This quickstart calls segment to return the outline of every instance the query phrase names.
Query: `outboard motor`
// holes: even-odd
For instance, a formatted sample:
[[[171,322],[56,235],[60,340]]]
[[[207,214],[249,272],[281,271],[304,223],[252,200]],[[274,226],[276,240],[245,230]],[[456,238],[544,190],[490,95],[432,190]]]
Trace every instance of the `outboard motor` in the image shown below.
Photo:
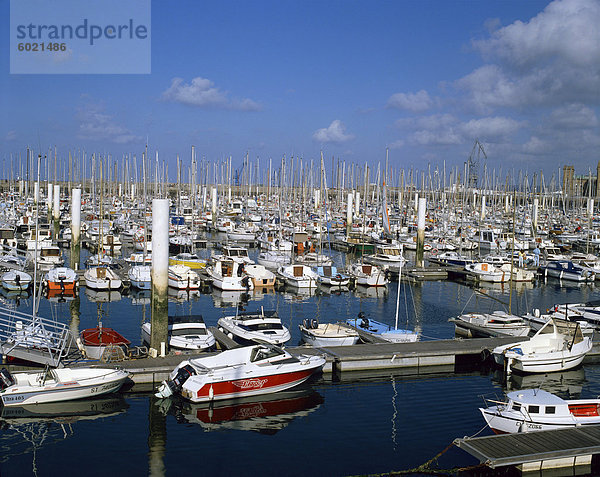
[[[2,370],[0,370],[0,390],[3,390],[12,385],[16,383],[14,379],[10,373],[6,368],[2,368]]]
[[[171,396],[175,393],[180,391],[183,385],[188,378],[197,373],[193,366],[189,365],[186,365],[178,369],[176,376],[172,379],[167,380],[163,381],[157,390],[156,397],[161,398],[166,398]]]

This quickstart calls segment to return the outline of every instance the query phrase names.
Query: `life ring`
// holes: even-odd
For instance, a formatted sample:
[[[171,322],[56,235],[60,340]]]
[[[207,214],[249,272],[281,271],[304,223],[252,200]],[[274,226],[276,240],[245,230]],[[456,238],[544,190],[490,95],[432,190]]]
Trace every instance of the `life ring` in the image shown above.
[[[431,250],[431,252],[434,256],[435,255],[440,251],[436,248],[435,248]]]

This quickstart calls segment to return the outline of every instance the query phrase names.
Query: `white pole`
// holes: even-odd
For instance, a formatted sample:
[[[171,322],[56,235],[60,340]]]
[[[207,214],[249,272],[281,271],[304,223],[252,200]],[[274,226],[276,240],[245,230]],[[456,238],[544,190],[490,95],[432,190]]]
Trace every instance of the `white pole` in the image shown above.
[[[48,183],[47,200],[47,206],[49,213],[52,211],[53,197],[53,185],[52,183]]]
[[[163,352],[168,338],[168,300],[167,296],[168,286],[169,258],[169,199],[153,199],[152,204],[152,268],[151,272],[152,286],[151,348]]]
[[[353,213],[353,193],[349,191],[347,198],[347,215],[346,219],[347,225],[347,233],[351,232],[352,227]]]
[[[55,186],[54,184],[53,202],[54,200],[53,214],[54,220],[58,221],[60,217],[60,185],[56,184]]]
[[[81,220],[81,189],[77,188],[72,190],[71,218],[71,228],[72,234],[71,243],[76,246],[80,246]]]
[[[424,265],[423,259],[424,249],[425,217],[426,215],[426,208],[427,198],[419,198],[418,203],[417,238],[416,263],[416,267],[423,267]]]

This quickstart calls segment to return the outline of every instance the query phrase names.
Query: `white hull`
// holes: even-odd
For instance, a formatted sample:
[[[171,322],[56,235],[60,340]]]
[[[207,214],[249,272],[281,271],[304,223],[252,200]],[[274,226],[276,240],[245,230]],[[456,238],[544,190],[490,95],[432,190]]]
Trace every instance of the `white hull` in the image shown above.
[[[118,390],[129,376],[128,372],[120,370],[110,370],[91,368],[62,368],[49,370],[46,376],[46,370],[34,373],[17,373],[13,376],[17,382],[0,392],[0,396],[5,406],[10,406],[56,402],[79,399],[111,393]]]

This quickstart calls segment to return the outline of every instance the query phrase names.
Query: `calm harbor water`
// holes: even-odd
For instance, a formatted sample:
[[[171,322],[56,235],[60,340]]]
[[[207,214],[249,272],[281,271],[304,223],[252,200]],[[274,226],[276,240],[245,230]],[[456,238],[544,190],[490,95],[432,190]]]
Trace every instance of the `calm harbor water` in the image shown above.
[[[457,437],[489,433],[477,408],[483,404],[481,395],[501,395],[508,385],[512,388],[539,386],[567,397],[600,395],[600,366],[586,366],[582,369],[546,377],[515,377],[504,385],[498,374],[486,369],[421,376],[393,376],[390,372],[368,377],[345,374],[334,384],[327,375],[296,391],[235,405],[219,405],[211,409],[177,401],[160,403],[149,393],[127,393],[92,401],[64,404],[43,410],[47,416],[31,415],[29,410],[4,412],[0,424],[0,476],[73,474],[110,475],[318,475],[329,476],[381,473],[418,467],[448,446]],[[398,286],[394,282],[385,290],[352,291],[335,294],[257,291],[243,298],[245,310],[276,309],[292,333],[291,346],[300,342],[298,326],[304,318],[316,317],[325,323],[356,316],[361,311],[377,320],[394,324]],[[447,320],[464,311],[486,311],[503,307],[497,300],[509,302],[509,286],[483,288],[495,301],[465,285],[448,281],[401,284],[399,326],[420,330],[423,339],[453,338],[455,326]],[[95,326],[100,319],[104,326],[114,327],[136,344],[141,344],[140,324],[151,317],[148,297],[131,295],[96,296],[82,290],[79,296],[79,329]],[[512,292],[512,310],[525,313],[535,307],[544,309],[556,303],[590,301],[598,295],[596,285],[567,285],[551,280],[518,287]],[[210,327],[222,316],[234,313],[238,294],[213,293],[171,296],[169,314],[202,314]],[[69,323],[76,301],[58,302],[42,299],[39,313]],[[476,461],[455,447],[441,457],[440,468],[474,465]],[[17,306],[20,311],[31,310],[32,298],[21,298]],[[17,304],[13,298],[6,299],[9,304]]]

